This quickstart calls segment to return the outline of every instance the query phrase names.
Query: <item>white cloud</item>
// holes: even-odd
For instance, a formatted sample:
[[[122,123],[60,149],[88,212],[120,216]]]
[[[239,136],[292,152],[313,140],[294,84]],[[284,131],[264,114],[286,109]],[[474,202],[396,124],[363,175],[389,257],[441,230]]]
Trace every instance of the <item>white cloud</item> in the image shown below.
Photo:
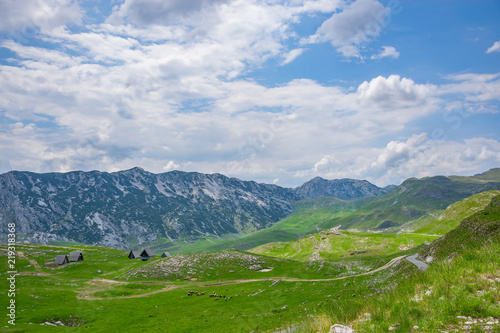
[[[474,113],[488,108],[487,102],[493,102],[500,98],[500,73],[488,74],[466,73],[468,74],[447,75],[447,79],[455,82],[448,84],[444,84],[436,91],[440,95],[459,94],[463,95],[461,102],[467,109],[471,109],[470,112]]]
[[[342,11],[338,13],[334,13],[329,19],[324,22],[314,35],[305,40],[304,43],[330,42],[343,56],[347,57],[362,58],[360,51],[362,45],[379,36],[390,18],[390,9],[385,7],[376,0],[358,0],[344,6]]]
[[[36,29],[48,30],[65,25],[78,25],[82,24],[83,11],[77,1],[71,0],[45,1],[41,0],[23,0],[21,5],[18,1],[0,1],[0,31],[5,31],[16,34],[20,37],[28,38],[35,33]]]
[[[305,51],[306,50],[302,48],[298,48],[292,50],[286,54],[285,53],[284,58],[281,64],[283,66],[293,61]]]
[[[399,57],[400,53],[397,51],[395,47],[389,46],[382,46],[383,49],[380,53],[372,55],[371,58],[372,59],[379,59],[386,58],[386,57],[395,59]]]
[[[358,100],[361,105],[368,106],[374,106],[386,109],[386,110],[403,108],[423,105],[425,103],[429,102],[429,97],[431,97],[436,87],[429,84],[416,84],[413,80],[406,78],[402,78],[398,75],[391,75],[387,78],[380,76],[369,81],[365,81],[357,88]]]
[[[126,21],[138,25],[161,25],[178,21],[191,15],[198,13],[203,10],[206,11],[211,9],[215,5],[227,3],[233,0],[192,0],[188,1],[182,0],[125,0],[113,13],[107,21],[115,23]]]
[[[489,53],[487,54],[494,52],[500,52],[500,40],[498,41],[496,41],[491,47],[487,49],[486,53]]]
[[[398,185],[401,181],[410,177],[423,177],[439,175],[449,175],[460,174],[469,175],[486,171],[489,168],[498,167],[500,160],[500,142],[491,139],[479,138],[468,139],[463,142],[436,140],[424,133],[413,135],[407,139],[390,141],[384,148],[355,148],[350,154],[344,151],[336,154],[335,158],[330,155],[326,155],[311,168],[294,172],[296,179],[307,180],[314,176],[320,176],[328,179],[341,178],[357,178],[366,179],[380,186],[394,184]]]
[[[422,143],[425,143],[427,139],[427,133],[423,133],[419,135],[414,135],[404,142],[400,141],[393,141],[389,142],[383,151],[378,157],[376,161],[371,164],[371,168],[393,169],[407,163],[418,154],[425,150],[426,146]]]
[[[305,14],[332,13],[341,3],[335,0],[278,2],[274,1],[213,1],[205,5],[200,0],[187,4],[176,1],[165,2],[165,8],[157,1],[127,0],[117,7],[108,23],[89,25],[76,31],[63,26],[79,20],[57,18],[40,28],[41,43],[26,44],[5,40],[1,45],[16,54],[16,58],[0,63],[0,117],[0,153],[7,162],[0,162],[0,171],[29,168],[38,172],[100,169],[114,171],[139,165],[155,173],[175,169],[204,172],[218,172],[242,178],[290,185],[313,176],[370,178],[382,182],[389,181],[407,173],[393,171],[420,159],[413,153],[428,149],[414,138],[396,140],[387,146],[379,139],[388,136],[400,136],[409,123],[456,101],[452,97],[444,103],[444,95],[460,94],[484,99],[496,96],[499,74],[463,74],[450,77],[451,85],[433,86],[396,75],[374,77],[351,89],[322,83],[306,78],[298,78],[274,86],[250,79],[246,74],[271,59],[288,64],[306,51],[292,46],[297,38],[291,27]],[[362,57],[363,45],[379,35],[372,30],[357,31],[373,20],[383,27],[376,14],[388,15],[388,10],[375,1],[363,0],[349,3],[335,18],[339,22],[329,22],[318,36],[332,42],[345,56]],[[469,144],[474,149],[463,157],[469,171],[483,162],[487,165],[496,159],[496,144],[475,141],[461,146],[464,152]],[[76,2],[64,1],[68,8],[80,16]],[[345,31],[326,29],[330,23],[337,30],[341,23],[350,28]],[[143,25],[148,17],[154,14],[153,25]],[[130,12],[139,5],[144,4],[144,12]],[[7,30],[16,28],[16,22],[3,25]],[[474,86],[482,87],[477,95]]]
[[[163,168],[164,171],[169,171],[176,170],[180,168],[180,165],[175,163],[173,162],[175,161],[169,161]]]

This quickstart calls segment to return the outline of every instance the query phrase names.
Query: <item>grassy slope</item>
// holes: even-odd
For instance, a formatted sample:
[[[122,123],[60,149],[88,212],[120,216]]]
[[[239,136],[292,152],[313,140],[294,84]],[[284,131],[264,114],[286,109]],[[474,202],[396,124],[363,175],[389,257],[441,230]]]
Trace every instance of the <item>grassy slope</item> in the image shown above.
[[[341,225],[343,229],[356,228],[364,230],[377,227],[381,223],[388,220],[405,225],[384,229],[385,232],[396,232],[400,230],[410,231],[422,228],[433,221],[451,204],[486,189],[500,189],[500,169],[493,169],[483,174],[470,177],[453,176],[449,177],[434,177],[419,179],[408,179],[403,184],[387,194],[382,196],[353,202],[327,197],[297,202],[292,215],[268,228],[244,235],[223,235],[219,238],[210,236],[187,239],[181,239],[176,242],[172,242],[158,235],[160,241],[147,245],[159,252],[168,251],[174,254],[194,253],[204,251],[218,251],[231,248],[245,250],[267,243],[290,241],[309,234],[336,226]]]
[[[458,227],[437,240],[420,252],[420,255],[424,257],[431,257],[438,260],[443,259],[462,249],[479,250],[485,245],[491,243],[496,243],[500,242],[500,195],[496,195],[491,201],[485,209],[472,215],[461,221]]]
[[[323,231],[312,235],[288,242],[281,242],[265,244],[250,250],[253,253],[263,254],[269,256],[299,260],[309,260],[313,258],[317,260],[338,260],[344,258],[349,258],[355,255],[359,257],[381,256],[413,248],[427,241],[431,241],[438,237],[420,235],[406,234],[364,233],[358,233],[341,231],[340,235],[327,231]]]
[[[379,297],[368,299],[362,302],[353,301],[347,307],[333,304],[326,310],[327,314],[307,324],[301,332],[327,331],[328,326],[334,323],[342,323],[351,326],[358,332],[387,332],[391,326],[397,332],[437,332],[441,331],[456,332],[500,332],[500,295],[497,291],[500,287],[500,196],[496,196],[485,209],[463,220],[458,227],[419,252],[423,256],[432,256],[435,260],[425,272],[417,271],[410,263],[402,262],[393,278],[394,289],[388,290]],[[498,324],[490,325],[485,324],[496,320]],[[418,326],[418,330],[412,330],[414,326]],[[467,324],[475,320],[476,324]],[[401,276],[407,276],[402,281]],[[489,331],[484,326],[490,326]]]
[[[452,204],[442,213],[441,213],[437,219],[423,227],[415,231],[414,233],[443,235],[457,227],[462,220],[475,213],[484,209],[491,201],[493,197],[500,194],[500,191],[486,191],[467,198],[461,201]]]
[[[333,224],[342,225],[342,229],[354,228],[363,229],[368,229],[376,227],[381,223],[388,220],[398,223],[404,224],[422,219],[428,216],[437,216],[442,212],[451,204],[475,194],[489,190],[500,190],[500,180],[495,173],[489,177],[494,178],[496,182],[488,182],[484,183],[456,181],[449,178],[441,176],[419,179],[411,178],[406,180],[398,187],[386,194],[367,204],[355,212],[343,218],[336,220]],[[431,222],[433,219],[428,219],[423,222]],[[422,223],[418,226],[422,227],[426,223]]]
[[[51,332],[58,329],[39,325],[48,320],[81,325],[71,331],[111,332],[122,331],[228,332],[271,331],[300,324],[303,330],[318,332],[334,323],[342,323],[354,326],[358,332],[387,332],[390,326],[397,323],[399,332],[408,332],[414,324],[420,327],[420,332],[463,330],[463,322],[456,316],[469,316],[479,319],[500,316],[500,269],[500,226],[500,195],[487,208],[463,221],[459,227],[420,252],[438,258],[425,273],[404,261],[392,269],[374,274],[334,281],[313,282],[297,281],[258,281],[241,284],[217,285],[212,284],[235,279],[279,276],[323,278],[345,274],[349,260],[325,265],[252,255],[238,251],[226,251],[218,253],[206,253],[163,259],[157,258],[147,262],[126,259],[127,251],[85,246],[65,247],[19,244],[18,248],[29,258],[36,260],[43,268],[39,269],[25,259],[17,258],[16,268],[24,274],[43,273],[45,275],[20,275],[16,277],[16,307],[17,311],[16,332]],[[57,254],[67,253],[75,249],[83,250],[86,261],[52,269],[43,267],[43,263]],[[171,260],[178,260],[179,273],[159,274]],[[248,263],[274,268],[270,274],[247,270]],[[7,301],[8,284],[3,271],[0,281],[1,299]],[[207,296],[213,292],[233,297],[227,301]],[[189,290],[205,292],[204,296],[187,296]],[[460,254],[451,261],[445,260],[453,251]],[[7,265],[4,251],[0,256],[0,265]],[[371,234],[364,237],[386,237],[397,235]],[[373,262],[378,260],[376,256],[365,257]],[[186,274],[199,280],[185,280]],[[121,298],[139,296],[147,292],[146,297]],[[155,293],[167,287],[172,290]],[[118,282],[111,282],[102,279],[113,279]],[[3,328],[0,330],[10,332],[15,331]],[[77,299],[77,295],[89,296]]]
[[[220,281],[245,278],[269,278],[275,276],[311,278],[329,278],[345,274],[349,269],[344,265],[300,262],[252,255],[237,251],[197,254],[164,259],[156,258],[147,262],[127,259],[127,251],[89,246],[68,247],[18,244],[17,249],[39,264],[41,269],[19,256],[16,261],[16,269],[23,274],[16,277],[16,330],[5,329],[3,324],[0,331],[15,332],[46,332],[65,329],[39,325],[45,322],[61,321],[66,324],[80,325],[70,331],[112,332],[123,331],[162,332],[241,332],[275,330],[288,324],[294,325],[319,312],[328,303],[348,304],[353,297],[374,297],[383,287],[388,276],[385,271],[371,275],[349,278],[345,280],[322,282],[261,281],[221,286],[211,285]],[[46,267],[44,263],[58,254],[65,254],[76,249],[83,250],[85,261],[54,268]],[[249,261],[242,260],[242,256],[255,257],[262,267],[274,267],[270,274],[246,269]],[[164,264],[177,260],[180,272],[174,274],[160,274]],[[1,302],[8,301],[6,273],[2,272],[0,282]],[[207,296],[212,292],[232,298],[227,301]],[[6,268],[7,260],[5,251],[0,251],[0,265]],[[205,292],[204,296],[187,296],[189,290]],[[199,278],[195,281],[185,280],[187,276]],[[161,291],[165,288],[172,288],[168,291]],[[146,297],[136,297],[146,293]]]
[[[499,182],[500,180],[500,168],[493,168],[484,173],[473,176],[449,176],[448,178],[452,179],[452,180],[470,183],[484,183],[482,184],[489,182]]]

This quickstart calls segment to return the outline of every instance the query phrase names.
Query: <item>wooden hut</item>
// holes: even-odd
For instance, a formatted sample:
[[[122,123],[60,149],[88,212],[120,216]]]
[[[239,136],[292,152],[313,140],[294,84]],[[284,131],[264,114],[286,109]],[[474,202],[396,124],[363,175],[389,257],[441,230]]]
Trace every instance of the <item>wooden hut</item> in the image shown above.
[[[71,262],[83,261],[84,260],[83,255],[81,251],[74,251],[70,253],[69,260]]]
[[[143,250],[140,256],[143,258],[149,258],[147,259],[155,257],[155,253],[150,249],[147,249]]]
[[[168,253],[170,252],[165,252],[160,256],[163,258],[171,257],[172,256]]]
[[[141,256],[138,250],[134,250],[130,251],[130,252],[128,256],[129,259],[136,259],[141,257]]]
[[[69,263],[69,260],[67,255],[56,255],[54,262],[55,265],[63,265]]]

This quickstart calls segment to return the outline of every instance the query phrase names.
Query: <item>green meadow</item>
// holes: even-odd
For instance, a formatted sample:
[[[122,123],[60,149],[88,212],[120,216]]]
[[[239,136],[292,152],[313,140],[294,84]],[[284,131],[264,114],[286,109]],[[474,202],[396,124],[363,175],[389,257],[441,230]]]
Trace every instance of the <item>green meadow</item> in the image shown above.
[[[288,328],[298,332],[328,332],[332,324],[348,325],[358,332],[494,332],[499,330],[500,303],[500,195],[485,194],[449,207],[442,216],[467,216],[443,237],[420,233],[355,232],[330,229],[285,242],[275,242],[255,247],[248,252],[234,249],[177,255],[166,258],[155,257],[146,261],[128,258],[128,251],[102,247],[62,243],[55,245],[16,244],[15,297],[9,297],[8,254],[5,245],[0,246],[0,264],[7,269],[1,271],[0,294],[3,305],[15,298],[16,326],[10,325],[5,315],[0,331],[5,332],[228,332],[276,332]],[[321,221],[330,221],[334,216],[319,206],[302,230],[289,221],[283,224],[290,229],[307,233]],[[84,261],[55,266],[53,262],[56,255],[69,253],[75,250],[83,251]],[[422,260],[428,259],[430,267],[424,272],[403,258],[417,253]],[[481,202],[481,209],[466,209],[473,202]],[[445,218],[437,220],[449,225]]]

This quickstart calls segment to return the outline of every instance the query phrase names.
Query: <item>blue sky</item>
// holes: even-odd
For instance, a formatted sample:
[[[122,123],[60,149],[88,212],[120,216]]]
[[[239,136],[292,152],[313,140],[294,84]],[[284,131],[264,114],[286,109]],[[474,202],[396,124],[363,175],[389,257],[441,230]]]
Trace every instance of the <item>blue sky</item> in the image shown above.
[[[399,183],[406,178],[443,174],[469,175],[500,166],[500,21],[499,1],[305,0],[125,0],[119,1],[27,0],[0,2],[0,172],[19,170],[42,172],[81,170],[116,171],[138,166],[152,172],[178,170],[214,173],[285,186],[296,186],[316,176],[327,178],[364,178],[380,186]]]

